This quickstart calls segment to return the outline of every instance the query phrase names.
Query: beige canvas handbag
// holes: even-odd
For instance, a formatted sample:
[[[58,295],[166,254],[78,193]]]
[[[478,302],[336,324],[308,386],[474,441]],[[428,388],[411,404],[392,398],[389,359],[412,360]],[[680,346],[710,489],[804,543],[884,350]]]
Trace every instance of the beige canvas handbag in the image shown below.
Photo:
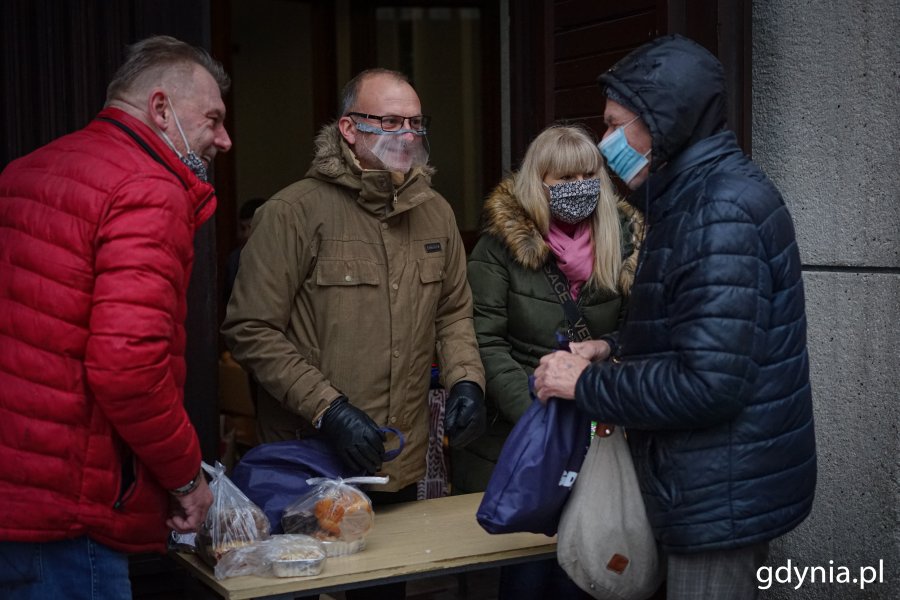
[[[576,584],[595,598],[606,600],[644,600],[655,592],[662,580],[663,568],[635,474],[630,451],[621,429],[610,425],[599,424],[571,495],[562,512],[558,534],[557,554],[559,563]]]

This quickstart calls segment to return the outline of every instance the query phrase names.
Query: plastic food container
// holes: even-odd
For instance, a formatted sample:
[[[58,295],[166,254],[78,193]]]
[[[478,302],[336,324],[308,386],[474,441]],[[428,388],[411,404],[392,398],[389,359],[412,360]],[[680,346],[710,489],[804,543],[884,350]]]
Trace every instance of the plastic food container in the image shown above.
[[[366,538],[349,541],[335,540],[324,540],[320,543],[325,548],[325,552],[328,557],[333,557],[349,555],[362,551],[366,546]]]
[[[301,551],[281,555],[272,561],[272,571],[275,576],[280,577],[292,577],[311,576],[318,575],[322,570],[327,554],[318,548],[309,548]]]

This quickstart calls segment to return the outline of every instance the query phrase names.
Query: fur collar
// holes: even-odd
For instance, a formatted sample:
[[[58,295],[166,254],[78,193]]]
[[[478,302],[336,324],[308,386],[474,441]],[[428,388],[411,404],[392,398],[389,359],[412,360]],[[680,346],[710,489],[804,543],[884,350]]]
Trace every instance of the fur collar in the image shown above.
[[[486,200],[483,209],[484,231],[499,239],[507,248],[515,261],[530,270],[539,270],[547,260],[550,250],[543,236],[532,219],[527,215],[514,196],[514,183],[511,178],[502,181]]]
[[[514,260],[527,269],[540,270],[548,258],[550,250],[543,236],[532,219],[527,215],[514,196],[514,181],[510,178],[500,183],[486,199],[483,209],[484,231],[500,240],[509,251]],[[619,290],[626,294],[630,291],[636,269],[639,246],[642,239],[643,222],[642,215],[627,202],[620,200],[617,207],[624,226],[623,231],[626,254],[619,276]]]

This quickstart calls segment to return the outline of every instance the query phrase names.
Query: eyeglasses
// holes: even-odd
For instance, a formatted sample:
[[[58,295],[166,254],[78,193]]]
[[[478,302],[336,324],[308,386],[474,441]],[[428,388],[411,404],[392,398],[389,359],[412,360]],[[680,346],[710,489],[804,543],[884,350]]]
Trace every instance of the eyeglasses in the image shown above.
[[[411,116],[407,117],[396,115],[386,115],[382,116],[356,112],[348,112],[347,116],[357,116],[368,119],[379,120],[382,131],[389,132],[397,131],[402,128],[405,121],[409,122],[410,129],[417,131],[423,131],[427,129],[431,121],[431,117],[424,115]]]

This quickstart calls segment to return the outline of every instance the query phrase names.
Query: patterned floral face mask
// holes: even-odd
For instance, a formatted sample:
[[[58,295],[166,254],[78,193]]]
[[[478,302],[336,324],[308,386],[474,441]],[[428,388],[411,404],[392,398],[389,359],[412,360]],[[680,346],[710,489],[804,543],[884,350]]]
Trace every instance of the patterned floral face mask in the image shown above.
[[[187,153],[186,155],[179,152],[165,132],[161,130],[162,137],[183,163],[203,182],[209,182],[209,177],[207,168],[205,164],[196,153],[192,150],[175,111],[170,99],[168,99],[169,104],[175,123],[184,143]]]
[[[549,191],[550,198],[549,205],[551,215],[556,219],[565,223],[574,224],[579,222],[590,216],[594,211],[598,203],[600,188],[600,182],[598,178],[571,181],[548,186],[544,184]]]

